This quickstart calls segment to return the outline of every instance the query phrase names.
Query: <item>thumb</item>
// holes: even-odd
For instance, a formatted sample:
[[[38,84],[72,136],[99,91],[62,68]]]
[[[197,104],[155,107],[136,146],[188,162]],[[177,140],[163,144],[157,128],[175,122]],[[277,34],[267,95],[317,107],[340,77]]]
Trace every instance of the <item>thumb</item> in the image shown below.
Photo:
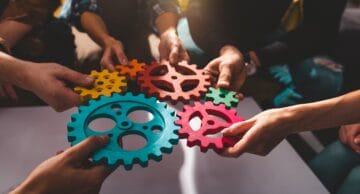
[[[68,159],[73,162],[75,161],[79,161],[81,162],[88,159],[91,155],[92,153],[108,144],[109,138],[108,136],[92,136],[71,148],[66,151],[66,156],[69,157]]]
[[[248,120],[236,123],[227,128],[222,131],[222,134],[225,136],[237,136],[246,132],[247,131],[254,125],[255,121],[254,119],[249,119],[251,120]]]
[[[222,68],[221,66],[219,78],[217,83],[217,87],[227,89],[231,88],[230,87],[231,82],[232,78],[232,68],[231,70],[230,66],[223,66]]]
[[[58,78],[59,78],[65,81],[68,81],[78,86],[88,87],[94,84],[94,79],[90,77],[89,76],[66,68],[61,68],[57,74]]]

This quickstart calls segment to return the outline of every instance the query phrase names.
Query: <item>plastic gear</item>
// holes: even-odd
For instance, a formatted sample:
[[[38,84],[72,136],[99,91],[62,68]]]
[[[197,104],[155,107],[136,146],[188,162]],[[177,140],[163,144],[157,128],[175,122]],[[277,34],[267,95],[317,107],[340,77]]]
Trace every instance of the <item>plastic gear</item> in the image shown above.
[[[120,77],[118,72],[109,72],[108,70],[104,70],[100,72],[96,71],[91,71],[90,77],[94,78],[95,80],[94,87],[89,89],[90,88],[80,87],[75,87],[74,90],[75,92],[79,93],[83,101],[91,99],[98,99],[100,95],[101,96],[110,96],[114,93],[120,93],[126,90],[127,85],[126,81],[126,77],[122,76],[121,75]]]
[[[155,62],[148,66],[147,66],[146,70],[140,73],[138,79],[138,83],[140,86],[142,92],[146,92],[150,95],[154,95],[158,97],[161,101],[170,101],[174,104],[180,101],[187,103],[191,100],[199,100],[207,91],[207,89],[210,85],[209,76],[205,75],[204,71],[196,68],[196,65],[190,65],[185,62],[182,62],[177,65],[173,66],[167,63],[165,64],[159,64]]]
[[[220,137],[209,137],[209,135],[218,133],[225,128],[229,127],[232,124],[237,122],[244,121],[244,119],[236,116],[236,111],[232,109],[226,109],[225,105],[223,104],[217,106],[210,102],[206,102],[204,105],[199,102],[195,102],[194,106],[186,105],[184,107],[183,112],[176,113],[180,119],[174,123],[180,126],[179,134],[180,138],[187,138],[187,144],[190,148],[196,145],[199,146],[202,152],[206,152],[209,148],[214,150],[218,152],[227,146],[233,146],[240,138]],[[198,116],[201,120],[200,129],[196,130],[192,129],[190,125],[190,121]]]
[[[210,101],[212,101],[215,105],[224,104],[228,108],[235,107],[238,105],[239,101],[236,97],[236,93],[235,92],[226,90],[222,88],[215,88],[211,87],[208,92],[205,96],[205,100]]]
[[[146,98],[141,94],[136,96],[129,92],[124,95],[115,94],[111,97],[107,97],[101,96],[99,100],[91,100],[87,106],[80,106],[78,113],[72,115],[72,120],[68,125],[68,139],[72,147],[91,136],[96,136],[107,135],[111,138],[109,144],[95,153],[92,158],[96,162],[106,162],[111,168],[123,164],[126,170],[130,170],[134,163],[138,163],[145,168],[148,164],[148,160],[152,159],[158,161],[162,160],[162,153],[171,153],[173,145],[177,144],[179,139],[177,134],[179,127],[174,124],[177,119],[175,112],[172,109],[168,108],[166,103],[160,103],[154,98]],[[147,145],[139,150],[125,150],[118,144],[118,140],[127,135],[135,134],[144,137],[147,141]],[[97,118],[108,118],[113,120],[116,124],[113,128],[105,132],[97,132],[89,128],[89,124]],[[145,123],[137,123],[129,119],[128,115],[133,112],[140,110],[150,112],[153,116],[152,120]]]
[[[141,72],[145,70],[145,68],[143,68],[147,65],[144,63],[139,63],[138,60],[134,59],[129,62],[129,64],[125,65],[119,65],[115,66],[115,69],[118,70],[120,75],[124,76],[128,76],[131,80],[135,80],[139,72]]]

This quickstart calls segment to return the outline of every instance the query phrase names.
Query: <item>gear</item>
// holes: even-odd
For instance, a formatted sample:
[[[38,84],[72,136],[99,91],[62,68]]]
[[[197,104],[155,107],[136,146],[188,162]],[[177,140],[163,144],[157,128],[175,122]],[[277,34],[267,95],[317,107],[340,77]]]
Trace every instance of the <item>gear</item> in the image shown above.
[[[180,101],[187,103],[191,100],[198,100],[207,92],[207,88],[211,85],[209,81],[210,77],[204,73],[204,71],[196,68],[196,65],[190,65],[185,62],[182,62],[177,65],[173,66],[167,63],[165,64],[159,64],[155,62],[147,67],[145,71],[140,73],[138,79],[138,83],[140,86],[142,92],[146,92],[150,95],[155,95],[162,101],[170,101],[174,104]]]
[[[177,119],[174,110],[168,108],[166,103],[160,103],[154,98],[146,98],[141,94],[136,96],[129,92],[123,95],[115,94],[110,97],[101,96],[99,100],[91,100],[87,106],[80,106],[78,113],[72,115],[72,120],[68,125],[68,139],[72,147],[91,136],[96,136],[107,135],[111,138],[109,144],[102,149],[96,152],[93,156],[93,161],[97,163],[105,161],[109,166],[114,168],[119,165],[124,165],[126,170],[130,170],[134,163],[138,163],[145,168],[148,164],[148,160],[152,159],[158,161],[162,160],[162,153],[171,153],[173,145],[177,144],[179,139],[177,134],[179,127],[174,124]],[[135,150],[125,150],[117,143],[121,138],[132,133],[144,137],[147,141],[147,145],[141,149]],[[88,125],[97,118],[108,118],[113,120],[117,124],[111,129],[104,132],[98,132],[90,129]],[[138,123],[128,118],[129,113],[140,110],[150,112],[153,116],[152,120],[145,123]]]
[[[239,101],[236,97],[236,93],[232,91],[228,91],[222,88],[215,88],[211,87],[208,92],[205,96],[205,100],[208,101],[212,101],[215,105],[224,104],[228,108],[235,107],[238,105]]]
[[[141,72],[145,70],[145,68],[143,68],[147,65],[144,63],[139,63],[138,60],[134,59],[129,62],[129,64],[125,65],[119,65],[115,66],[115,69],[118,70],[120,75],[124,76],[128,76],[130,80],[135,80],[139,72]]]
[[[90,77],[94,78],[95,79],[95,83],[93,88],[77,87],[73,88],[75,92],[79,93],[83,101],[85,101],[91,99],[98,99],[100,95],[106,96],[110,96],[114,93],[120,93],[126,90],[127,85],[126,81],[126,77],[122,76],[121,75],[120,77],[118,72],[109,72],[108,70],[104,70],[100,72],[94,71],[91,72]]]
[[[223,104],[217,106],[210,102],[206,102],[204,105],[199,102],[195,102],[193,106],[185,105],[183,111],[177,114],[180,119],[176,121],[176,125],[180,126],[179,134],[180,138],[187,138],[187,146],[192,147],[195,145],[199,146],[202,152],[206,152],[210,148],[216,151],[221,151],[224,147],[229,146],[233,146],[240,138],[220,137],[212,137],[210,136],[218,133],[222,130],[237,122],[243,121],[244,119],[236,116],[236,111],[232,109],[226,109],[225,105]],[[190,121],[198,116],[201,120],[200,129],[194,130],[190,125]]]

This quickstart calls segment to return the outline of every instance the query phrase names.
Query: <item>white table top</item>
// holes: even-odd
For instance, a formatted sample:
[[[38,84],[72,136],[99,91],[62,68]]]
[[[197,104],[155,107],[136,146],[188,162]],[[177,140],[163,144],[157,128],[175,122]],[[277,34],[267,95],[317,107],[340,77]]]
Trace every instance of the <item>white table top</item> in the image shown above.
[[[284,141],[266,157],[262,157],[246,154],[237,159],[230,159],[221,157],[210,151],[205,154],[200,152],[198,148],[187,148],[183,141],[176,147],[171,155],[164,155],[161,162],[150,162],[148,168],[142,168],[137,165],[130,171],[125,171],[123,167],[118,168],[104,183],[101,193],[108,194],[116,194],[120,193],[131,194],[145,193],[164,194],[173,193],[194,194],[198,193],[215,194],[223,193],[262,194],[297,194],[312,193],[320,194],[328,192],[294,150],[287,141]],[[57,113],[48,107],[30,107],[26,108],[0,108],[0,193],[5,192],[22,181],[39,163],[53,155],[57,151],[68,147],[66,132],[66,126],[70,119],[70,115],[77,110],[73,109],[63,113]],[[252,99],[248,98],[239,104],[239,115],[247,119],[261,111]]]

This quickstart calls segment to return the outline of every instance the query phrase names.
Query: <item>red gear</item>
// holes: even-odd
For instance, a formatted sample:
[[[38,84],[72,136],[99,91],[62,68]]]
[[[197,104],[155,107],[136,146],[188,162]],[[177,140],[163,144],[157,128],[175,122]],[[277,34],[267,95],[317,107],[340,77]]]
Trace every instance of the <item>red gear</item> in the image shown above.
[[[206,102],[204,105],[199,102],[195,102],[194,106],[185,105],[183,112],[176,113],[180,119],[175,122],[176,124],[180,126],[179,134],[180,138],[187,138],[187,146],[192,147],[197,144],[202,152],[206,152],[209,148],[213,149],[218,152],[222,150],[225,146],[233,146],[241,138],[237,137],[236,138],[226,137],[208,137],[207,135],[219,133],[222,130],[237,122],[244,121],[244,119],[236,116],[236,110],[232,109],[226,109],[225,105],[222,104],[217,106],[210,102]],[[193,130],[189,123],[194,117],[199,117],[201,120],[201,126],[199,130]],[[220,117],[226,121],[221,121],[215,117]]]
[[[210,85],[209,76],[204,74],[205,72],[196,68],[196,65],[190,65],[186,62],[182,62],[177,65],[172,66],[168,63],[164,64],[159,64],[154,62],[149,66],[147,66],[145,71],[140,72],[138,79],[138,83],[141,87],[141,92],[146,92],[150,95],[156,95],[159,100],[166,101],[170,101],[174,104],[180,101],[187,103],[191,100],[199,100],[207,91],[207,89]]]

